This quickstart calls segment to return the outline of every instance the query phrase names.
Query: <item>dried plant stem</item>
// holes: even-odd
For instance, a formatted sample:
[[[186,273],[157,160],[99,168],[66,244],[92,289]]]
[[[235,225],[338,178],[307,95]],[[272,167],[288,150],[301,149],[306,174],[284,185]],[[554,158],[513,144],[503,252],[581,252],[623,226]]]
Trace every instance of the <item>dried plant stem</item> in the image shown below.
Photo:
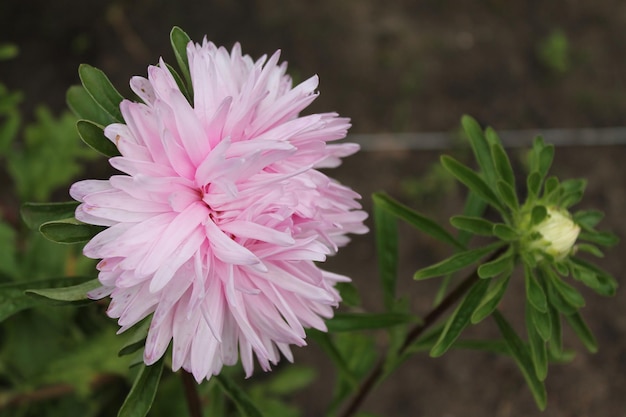
[[[193,376],[188,372],[183,370],[181,373],[181,377],[187,405],[190,417],[202,417],[202,404],[201,400],[199,396],[197,384]]]

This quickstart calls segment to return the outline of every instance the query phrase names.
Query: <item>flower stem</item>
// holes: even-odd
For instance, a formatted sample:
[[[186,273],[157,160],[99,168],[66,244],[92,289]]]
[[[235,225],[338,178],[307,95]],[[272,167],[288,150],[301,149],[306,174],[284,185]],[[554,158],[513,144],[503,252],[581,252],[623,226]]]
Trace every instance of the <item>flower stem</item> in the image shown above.
[[[479,279],[477,268],[468,276],[436,306],[425,316],[423,322],[410,330],[398,352],[398,356],[401,356],[412,343],[438,320],[440,316],[456,303]],[[363,381],[355,395],[340,417],[351,417],[356,413],[373,388],[381,381],[384,376],[383,370],[385,362],[384,358],[380,358],[368,377]],[[502,254],[503,249],[501,248],[491,255],[489,260],[493,260]]]
[[[197,387],[197,383],[192,375],[186,371],[183,370],[181,373],[182,382],[188,409],[190,417],[202,417],[202,406]]]

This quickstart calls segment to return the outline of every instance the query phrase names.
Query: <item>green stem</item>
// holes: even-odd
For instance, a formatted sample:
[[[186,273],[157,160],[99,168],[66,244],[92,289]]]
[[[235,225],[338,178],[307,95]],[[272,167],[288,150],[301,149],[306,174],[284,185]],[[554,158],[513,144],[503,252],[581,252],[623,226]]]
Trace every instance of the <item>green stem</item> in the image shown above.
[[[451,307],[480,279],[476,269],[467,277],[434,308],[425,316],[423,322],[412,329],[407,335],[404,342],[397,353],[400,357],[412,343],[428,329]],[[360,386],[357,392],[340,417],[350,417],[356,414],[362,404],[371,391],[385,376],[383,371],[385,362],[384,358],[381,357],[369,375]],[[501,248],[494,253],[490,257],[486,262],[494,259],[501,255],[505,248]]]

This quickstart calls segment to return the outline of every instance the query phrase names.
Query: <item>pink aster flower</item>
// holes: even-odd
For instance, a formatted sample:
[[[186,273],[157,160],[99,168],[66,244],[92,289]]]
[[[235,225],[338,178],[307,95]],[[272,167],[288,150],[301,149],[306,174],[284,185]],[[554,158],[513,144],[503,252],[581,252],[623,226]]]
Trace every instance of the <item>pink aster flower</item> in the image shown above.
[[[305,346],[305,328],[326,329],[323,319],[332,317],[340,298],[334,284],[349,278],[322,270],[316,265],[348,242],[347,233],[366,233],[357,193],[331,179],[317,169],[339,166],[340,158],[358,151],[357,144],[326,144],[345,137],[350,121],[333,113],[298,116],[317,96],[318,77],[314,76],[293,88],[284,63],[278,65],[279,53],[255,61],[242,53],[238,43],[230,52],[205,40],[202,45],[189,43],[187,51],[193,88],[193,105],[188,102],[163,61],[148,68],[148,78],[133,77],[129,85],[144,103],[125,100],[120,105],[125,124],[112,124],[105,128],[105,135],[116,144],[121,155],[110,159],[111,165],[126,175],[115,175],[107,180],[84,180],[73,185],[69,193],[80,202],[75,218],[85,223],[108,226],[85,246],[84,255],[101,260],[98,266],[101,288],[89,294],[93,298],[111,297],[107,315],[118,320],[121,333],[152,313],[143,361],[149,365],[161,358],[172,340],[172,370],[186,369],[199,381],[219,373],[223,365],[235,365],[239,356],[248,377],[253,371],[253,354],[264,371],[278,362],[281,353],[291,362],[290,345]]]

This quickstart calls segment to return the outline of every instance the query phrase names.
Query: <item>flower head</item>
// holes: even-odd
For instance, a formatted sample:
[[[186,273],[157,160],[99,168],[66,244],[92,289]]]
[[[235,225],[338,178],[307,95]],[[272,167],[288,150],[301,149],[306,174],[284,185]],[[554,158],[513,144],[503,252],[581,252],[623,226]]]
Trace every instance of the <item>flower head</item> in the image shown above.
[[[561,210],[555,207],[548,207],[545,219],[531,229],[531,233],[538,233],[538,238],[529,242],[528,249],[538,251],[539,260],[546,254],[558,261],[563,259],[571,253],[581,229],[572,219],[570,214],[565,210]]]
[[[365,213],[360,210],[359,195],[317,170],[338,166],[341,158],[359,150],[357,144],[326,144],[345,137],[350,121],[333,113],[298,116],[316,97],[317,75],[294,87],[286,73],[286,63],[279,64],[279,53],[255,61],[242,53],[238,43],[230,52],[205,40],[202,44],[188,43],[187,52],[194,97],[191,105],[163,61],[148,68],[148,78],[133,77],[129,85],[144,103],[124,100],[120,106],[125,123],[106,126],[105,135],[117,145],[121,156],[110,158],[111,165],[126,175],[116,175],[107,180],[85,180],[72,185],[71,196],[81,202],[75,214],[79,221],[109,227],[94,237],[84,248],[84,255],[101,260],[98,266],[101,288],[90,294],[93,298],[111,297],[107,315],[118,319],[121,333],[152,313],[144,354],[146,365],[158,361],[172,341],[172,368],[188,370],[200,381],[220,372],[222,366],[236,363],[239,356],[248,377],[253,372],[253,352],[264,371],[279,360],[280,352],[291,361],[290,345],[305,345],[305,326],[325,330],[324,318],[331,317],[340,297],[334,285],[349,278],[321,270],[315,262],[323,261],[348,241],[347,233],[365,233]]]

